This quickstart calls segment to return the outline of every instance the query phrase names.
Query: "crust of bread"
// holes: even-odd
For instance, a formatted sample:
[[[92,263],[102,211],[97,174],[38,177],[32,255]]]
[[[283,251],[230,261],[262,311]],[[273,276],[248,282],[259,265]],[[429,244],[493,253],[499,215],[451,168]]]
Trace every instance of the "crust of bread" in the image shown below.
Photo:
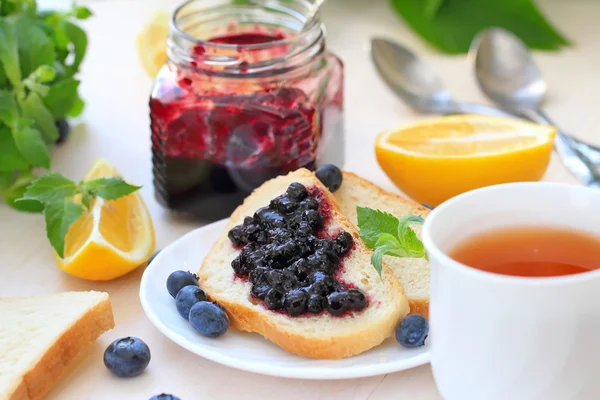
[[[429,299],[421,299],[409,298],[410,313],[413,314],[419,314],[425,317],[425,318],[429,318]]]
[[[388,198],[390,203],[402,204],[414,214],[419,215],[425,218],[430,213],[430,209],[427,208],[418,203],[408,199],[400,195],[386,190],[366,179],[354,173],[343,170],[344,182],[350,182],[352,187],[360,186],[371,192],[377,194],[373,197],[384,198]],[[422,315],[427,318],[429,317],[429,297],[421,295],[417,297],[411,297],[410,293],[407,293],[410,309],[410,313],[417,313]],[[364,206],[369,206],[369,204],[364,204]]]
[[[401,203],[412,209],[413,213],[425,217],[429,214],[431,210],[412,200],[406,198],[401,195],[388,191],[368,180],[354,173],[347,171],[343,171],[344,179],[350,179],[354,184],[358,184],[367,188],[382,197],[388,197],[393,198],[394,202]]]
[[[105,294],[105,299],[91,309],[80,319],[73,323],[52,345],[32,368],[25,374],[12,392],[4,399],[9,400],[39,400],[43,398],[63,375],[67,372],[74,361],[104,332],[114,327],[114,321],[111,304],[108,294]]]
[[[394,333],[399,322],[409,311],[408,301],[404,293],[403,287],[391,269],[385,263],[382,273],[382,278],[394,296],[393,314],[391,318],[381,320],[367,326],[357,325],[351,333],[340,335],[336,334],[326,338],[310,337],[286,328],[269,317],[274,312],[249,306],[243,302],[230,301],[211,289],[207,282],[211,278],[204,272],[208,257],[203,262],[199,272],[199,282],[211,300],[215,301],[220,304],[226,309],[233,327],[239,330],[258,333],[291,353],[302,356],[320,359],[339,359],[359,354],[380,344]],[[258,191],[267,186],[277,186],[280,179],[312,179],[314,186],[320,188],[326,199],[332,206],[331,212],[333,220],[345,230],[353,235],[355,239],[355,251],[368,254],[372,253],[359,238],[358,232],[353,224],[338,211],[337,201],[329,191],[315,178],[313,173],[305,169],[301,169],[282,177],[276,178],[264,184]],[[256,191],[239,207],[234,211],[226,228],[209,253],[219,250],[221,246],[230,245],[227,235],[228,231],[247,215],[253,214],[255,210],[248,204]]]

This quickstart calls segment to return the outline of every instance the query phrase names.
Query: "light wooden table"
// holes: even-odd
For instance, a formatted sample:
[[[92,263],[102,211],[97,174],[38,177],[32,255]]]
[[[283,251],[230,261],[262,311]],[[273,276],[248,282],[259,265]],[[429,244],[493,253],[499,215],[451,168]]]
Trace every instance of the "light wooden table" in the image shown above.
[[[72,400],[148,399],[152,395],[164,392],[176,394],[184,400],[201,399],[344,399],[370,400],[383,399],[440,400],[428,365],[391,375],[344,381],[309,381],[272,378],[235,370],[203,359],[184,350],[168,340],[153,327],[142,311],[138,298],[139,281],[143,271],[138,270],[123,278],[109,283],[93,283],[71,278],[55,267],[45,235],[41,216],[18,213],[0,204],[0,247],[1,261],[0,296],[5,297],[74,290],[99,290],[109,292],[113,302],[117,328],[103,336],[90,352],[50,395],[49,399]],[[155,222],[159,247],[164,247],[185,233],[197,227],[196,223],[173,219],[154,200],[152,191],[147,103],[151,82],[143,73],[137,59],[134,38],[155,7],[172,8],[177,1],[111,0],[88,1],[96,16],[84,24],[90,36],[90,49],[82,73],[82,92],[87,104],[87,109],[68,142],[56,150],[53,159],[54,168],[73,178],[80,179],[93,160],[99,157],[109,158],[130,181],[144,185],[142,193],[148,204]],[[326,9],[325,18],[328,26],[330,47],[346,61],[346,79],[347,169],[354,171],[389,189],[395,189],[376,163],[372,149],[375,134],[380,130],[419,117],[399,102],[377,77],[368,55],[368,39],[373,35],[382,35],[401,40],[432,62],[454,94],[463,100],[484,101],[475,86],[469,64],[465,57],[444,57],[427,48],[406,29],[384,0],[331,0]],[[576,47],[558,54],[536,54],[551,88],[546,110],[565,130],[600,145],[597,129],[600,125],[597,96],[600,91],[600,32],[598,25],[600,2],[579,0],[564,2],[541,2],[547,13],[576,43]],[[146,373],[134,379],[116,379],[105,368],[101,359],[104,349],[114,339],[128,335],[140,336],[148,343],[152,351],[152,361]],[[545,179],[575,182],[554,158]],[[42,5],[68,5],[70,0],[41,0]]]

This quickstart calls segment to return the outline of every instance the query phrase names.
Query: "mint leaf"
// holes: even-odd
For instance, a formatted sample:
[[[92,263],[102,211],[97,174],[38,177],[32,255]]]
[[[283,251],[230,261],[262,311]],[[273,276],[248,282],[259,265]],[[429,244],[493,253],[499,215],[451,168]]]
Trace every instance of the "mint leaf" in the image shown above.
[[[38,178],[29,185],[23,195],[21,200],[35,200],[45,204],[53,203],[55,202],[64,200],[73,196],[77,193],[78,188],[76,183],[58,173],[49,173]]]
[[[80,82],[77,80],[71,77],[50,86],[49,92],[43,100],[45,105],[52,114],[55,120],[59,120],[66,117],[70,110],[74,107],[78,97],[78,89]]]
[[[74,4],[73,5],[73,15],[78,19],[84,20],[87,19],[93,15],[91,10],[89,8],[82,6],[78,6]]]
[[[424,224],[424,218],[414,215],[407,215],[399,219],[388,213],[368,208],[357,207],[357,217],[361,238],[369,248],[374,250],[371,260],[374,267],[381,277],[383,256],[388,255],[398,257],[405,257],[416,258],[427,257],[424,246],[410,226],[417,224]]]
[[[37,24],[35,19],[25,14],[22,14],[14,20],[13,24],[18,43],[18,49],[21,71],[22,76],[28,76],[42,65],[52,66],[56,58],[53,42]]]
[[[29,167],[29,163],[23,156],[18,149],[14,141],[11,130],[6,126],[0,124],[0,172],[12,172],[26,169]]]
[[[64,29],[68,36],[70,41],[73,45],[74,58],[70,68],[73,74],[78,71],[80,65],[84,58],[87,49],[88,41],[86,33],[81,28],[74,24],[67,21],[64,25]]]
[[[444,2],[444,0],[425,0],[425,15],[430,18],[436,17],[435,16]]]
[[[105,199],[112,200],[128,195],[140,189],[142,187],[130,185],[120,178],[115,177],[113,178],[101,178],[86,182],[83,183],[84,191],[88,191],[97,196]]]
[[[42,167],[46,169],[50,169],[50,156],[49,151],[42,137],[42,135],[38,130],[31,127],[29,123],[22,124],[20,120],[13,129],[12,133],[15,144],[22,155],[34,166]]]
[[[0,87],[6,87],[7,83],[7,80],[6,75],[3,68],[2,61],[0,58]]]
[[[374,248],[374,252],[371,258],[371,262],[380,276],[382,272],[382,261],[384,255],[389,255],[399,257],[410,257],[402,247],[400,243],[397,238],[390,234],[382,234],[378,240]]]
[[[14,173],[10,172],[0,172],[0,190],[3,190],[11,186],[12,182],[14,179]]]
[[[69,228],[83,213],[83,209],[81,205],[76,204],[68,200],[64,200],[49,203],[45,205],[44,213],[46,224],[47,236],[52,246],[60,258],[64,257],[65,238]]]
[[[22,112],[23,116],[34,121],[35,123],[35,127],[42,133],[46,143],[52,144],[55,143],[58,136],[58,131],[56,127],[54,118],[51,112],[48,110],[38,94],[31,92],[21,104]]]
[[[451,54],[466,53],[474,36],[483,29],[494,26],[505,28],[518,36],[531,48],[547,50],[557,50],[562,47],[570,44],[546,19],[540,12],[532,0],[445,0],[437,9],[434,18],[431,14],[434,7],[433,0],[391,0],[393,6],[408,25],[427,42],[439,50]]]
[[[69,38],[64,28],[65,14],[53,11],[45,11],[39,15],[44,21],[39,25],[46,33],[49,36],[53,39],[57,52],[57,60],[64,61],[69,52],[68,53]]]
[[[36,81],[42,83],[44,83],[52,81],[55,77],[56,76],[56,72],[53,67],[52,67],[48,65],[41,65],[31,74]]]
[[[26,174],[22,174],[12,186],[2,192],[2,196],[6,204],[20,211],[36,213],[41,213],[45,206],[40,202],[36,200],[23,200],[21,199],[28,187],[35,178],[33,176]]]
[[[400,243],[401,248],[406,251],[408,257],[423,257],[426,255],[423,243],[418,238],[414,230],[410,228],[410,225],[423,224],[424,220],[422,217],[413,215],[408,215],[403,217],[399,220],[397,236]]]
[[[12,126],[15,124],[18,117],[19,111],[17,107],[17,104],[12,91],[0,89],[0,123],[4,122],[5,125]]]
[[[9,80],[14,86],[18,86],[21,81],[21,75],[19,61],[18,45],[13,26],[6,18],[0,17],[0,63],[2,63],[4,71]]]
[[[71,107],[67,113],[67,116],[72,117],[76,117],[80,115],[83,111],[85,107],[85,102],[78,96],[77,96],[72,107]]]
[[[361,238],[366,245],[373,250],[379,238],[382,234],[386,234],[396,235],[398,230],[398,219],[392,215],[381,211],[358,206],[357,209],[357,219]]]
[[[375,249],[371,257],[371,262],[373,266],[381,278],[382,275],[383,263],[383,257],[389,249],[387,246],[383,246]]]

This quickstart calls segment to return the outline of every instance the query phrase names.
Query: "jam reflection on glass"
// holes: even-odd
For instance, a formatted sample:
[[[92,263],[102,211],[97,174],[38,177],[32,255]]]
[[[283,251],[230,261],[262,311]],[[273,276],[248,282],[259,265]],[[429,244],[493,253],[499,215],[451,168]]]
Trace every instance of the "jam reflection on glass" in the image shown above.
[[[286,84],[272,85],[273,79],[265,80],[243,77],[244,69],[236,78],[224,78],[213,76],[205,69],[167,65],[157,79],[150,102],[155,193],[159,201],[166,207],[194,215],[208,221],[228,217],[250,192],[269,179],[303,167],[313,169],[319,164],[328,162],[340,164],[343,160],[342,125],[342,64],[334,55],[326,54],[329,61],[335,67],[313,72],[309,77]],[[209,42],[232,45],[250,45],[267,43],[284,38],[283,32],[273,34],[247,33],[214,37]],[[252,62],[260,61],[266,50],[248,50],[243,50],[243,59]],[[287,45],[269,47],[269,58],[286,54]],[[212,50],[196,45],[191,53],[201,56]]]
[[[258,301],[262,301],[267,309],[286,313],[291,316],[318,314],[326,312],[334,316],[341,316],[364,310],[368,304],[368,300],[363,292],[340,280],[342,262],[352,249],[355,241],[350,233],[342,231],[332,236],[327,234],[326,226],[329,216],[329,206],[324,198],[315,187],[310,190],[298,182],[291,184],[285,193],[272,200],[269,205],[260,209],[251,217],[246,217],[241,225],[235,226],[227,234],[233,246],[241,250],[239,255],[230,263],[237,277],[250,280],[251,294]]]

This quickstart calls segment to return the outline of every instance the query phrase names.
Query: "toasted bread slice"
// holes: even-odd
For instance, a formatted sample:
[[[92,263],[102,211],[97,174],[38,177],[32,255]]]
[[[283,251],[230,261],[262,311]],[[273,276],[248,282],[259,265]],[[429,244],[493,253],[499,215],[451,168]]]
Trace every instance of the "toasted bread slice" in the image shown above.
[[[417,203],[396,194],[387,191],[367,180],[349,172],[344,172],[342,186],[334,195],[338,202],[341,213],[349,219],[353,224],[357,224],[357,218],[356,207],[358,206],[381,210],[400,218],[408,214],[419,215],[426,218],[430,210]],[[425,258],[416,259],[385,256],[384,260],[394,271],[401,281],[409,301],[411,313],[418,313],[428,317],[430,285],[430,264]],[[419,227],[413,227],[418,234],[420,233]]]
[[[67,370],[73,361],[104,332],[114,326],[111,305],[108,294],[97,292],[72,292],[23,298],[0,299],[0,400],[35,400],[43,398],[51,388]]]
[[[289,352],[303,356],[322,359],[337,359],[358,354],[379,344],[393,333],[399,322],[409,311],[408,302],[401,285],[391,269],[385,265],[381,279],[370,263],[371,252],[360,239],[356,227],[339,212],[335,198],[316,178],[313,173],[305,169],[301,169],[287,175],[270,180],[254,191],[232,215],[225,230],[214,245],[203,262],[198,275],[200,285],[210,298],[226,308],[233,326],[244,331],[257,332]],[[355,246],[345,258],[341,278],[345,281],[353,284],[370,298],[368,307],[361,312],[343,317],[334,317],[327,313],[309,316],[291,317],[287,314],[270,311],[260,302],[252,302],[250,296],[251,284],[235,277],[230,263],[240,252],[232,245],[226,234],[231,228],[243,222],[244,217],[253,215],[256,210],[269,204],[270,200],[284,193],[292,182],[299,182],[308,188],[317,186],[331,210],[331,217],[326,228],[331,233],[344,229],[355,238]]]

